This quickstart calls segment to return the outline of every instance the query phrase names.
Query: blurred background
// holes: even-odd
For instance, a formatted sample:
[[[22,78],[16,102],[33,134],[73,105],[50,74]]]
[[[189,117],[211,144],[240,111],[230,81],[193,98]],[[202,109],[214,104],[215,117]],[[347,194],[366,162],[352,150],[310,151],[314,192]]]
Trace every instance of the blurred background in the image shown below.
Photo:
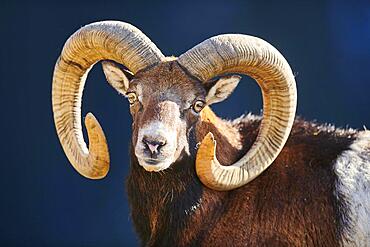
[[[108,19],[125,21],[133,24],[143,31],[167,55],[179,55],[205,39],[221,33],[243,33],[261,37],[277,47],[289,62],[296,76],[298,91],[298,114],[309,120],[334,124],[339,127],[370,128],[370,5],[370,1],[342,1],[338,0],[314,1],[217,1],[100,1],[96,0],[82,1],[71,0],[42,2],[36,1],[2,0],[0,4],[0,64],[0,85],[1,175],[1,203],[0,246],[138,246],[139,242],[133,229],[126,197],[124,179],[128,172],[128,147],[130,139],[130,119],[127,102],[106,83],[100,65],[96,65],[89,76],[84,94],[83,116],[90,110],[98,117],[106,133],[111,153],[111,169],[107,177],[100,181],[91,181],[82,177],[73,170],[62,150],[56,135],[51,110],[51,82],[54,64],[67,38],[80,27],[91,22]],[[259,88],[252,80],[245,78],[235,93],[225,102],[214,107],[217,113],[226,118],[233,118],[250,111],[259,115],[262,103]]]

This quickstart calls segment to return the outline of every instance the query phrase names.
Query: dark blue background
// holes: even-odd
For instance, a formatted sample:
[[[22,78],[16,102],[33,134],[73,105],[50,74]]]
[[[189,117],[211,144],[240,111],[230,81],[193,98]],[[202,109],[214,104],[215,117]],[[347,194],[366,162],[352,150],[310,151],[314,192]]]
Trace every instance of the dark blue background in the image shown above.
[[[100,66],[96,66],[90,74],[84,96],[83,113],[91,111],[99,118],[107,136],[111,154],[111,169],[106,179],[99,181],[90,181],[78,175],[68,163],[56,136],[51,111],[51,81],[54,64],[66,39],[81,26],[95,21],[110,19],[126,21],[135,25],[151,38],[166,55],[179,55],[206,38],[222,33],[244,33],[261,37],[276,46],[288,60],[297,76],[298,96],[298,114],[310,119],[358,128],[370,127],[370,116],[368,108],[370,103],[370,1],[364,1],[278,1],[150,1],[66,1],[40,2],[0,1],[0,45],[1,62],[0,71],[1,139],[0,143],[1,189],[0,246],[137,246],[138,241],[132,227],[125,192],[124,179],[128,171],[128,146],[130,138],[130,120],[127,101],[118,95],[105,81]],[[214,107],[221,116],[232,118],[249,111],[259,114],[261,105],[260,91],[254,82],[246,78],[229,100]]]

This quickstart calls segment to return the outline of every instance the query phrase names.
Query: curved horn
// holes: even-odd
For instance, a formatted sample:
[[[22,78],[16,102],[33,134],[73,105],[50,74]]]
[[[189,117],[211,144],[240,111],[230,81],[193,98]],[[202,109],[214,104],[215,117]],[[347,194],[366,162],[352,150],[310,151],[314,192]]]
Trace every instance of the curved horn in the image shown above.
[[[255,79],[261,88],[263,97],[263,118],[257,138],[249,151],[237,162],[229,166],[221,166],[216,157],[216,143],[211,132],[206,136],[199,147],[196,159],[196,171],[203,184],[213,189],[221,191],[235,189],[248,183],[262,173],[276,158],[285,144],[288,137],[294,120],[296,107],[296,86],[293,74],[289,65],[282,55],[270,44],[258,38],[246,35],[233,34],[215,36],[199,44],[179,57],[178,62],[192,74],[204,82],[216,76],[226,73],[240,73],[248,75]]]
[[[124,65],[134,73],[151,65],[159,62],[164,57],[158,48],[139,30],[135,27],[126,23],[115,21],[104,21],[90,24],[81,28],[77,31],[66,41],[61,54],[55,65],[52,89],[52,104],[55,124],[58,136],[65,153],[73,167],[82,175],[88,178],[96,179],[105,177],[109,169],[109,154],[106,139],[103,131],[95,117],[90,112],[86,117],[85,122],[89,139],[89,150],[84,142],[81,124],[81,102],[83,89],[87,75],[91,67],[98,61],[107,59],[115,61]]]

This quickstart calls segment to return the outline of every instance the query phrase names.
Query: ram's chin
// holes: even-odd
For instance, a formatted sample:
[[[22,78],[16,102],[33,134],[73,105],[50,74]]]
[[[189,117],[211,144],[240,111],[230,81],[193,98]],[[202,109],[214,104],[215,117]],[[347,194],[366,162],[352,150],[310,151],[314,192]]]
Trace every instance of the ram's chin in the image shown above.
[[[170,166],[172,162],[170,161],[163,161],[156,163],[142,159],[138,159],[139,164],[147,171],[150,172],[158,172],[166,169]]]

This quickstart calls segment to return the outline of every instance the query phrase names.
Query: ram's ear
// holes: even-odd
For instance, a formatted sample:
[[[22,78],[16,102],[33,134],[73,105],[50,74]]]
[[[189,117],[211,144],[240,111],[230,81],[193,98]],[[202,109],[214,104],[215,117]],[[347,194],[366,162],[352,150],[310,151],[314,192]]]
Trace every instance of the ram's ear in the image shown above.
[[[232,76],[228,76],[222,77],[215,81],[206,83],[206,87],[208,91],[208,93],[206,99],[206,103],[209,105],[220,102],[226,99],[234,90],[237,86],[240,80],[241,80],[241,76],[235,75],[230,75]]]
[[[125,69],[118,64],[110,61],[102,61],[102,65],[105,76],[109,84],[114,88],[120,93],[124,95],[125,95],[129,86],[129,82],[133,77],[133,73],[132,73],[128,70]]]

